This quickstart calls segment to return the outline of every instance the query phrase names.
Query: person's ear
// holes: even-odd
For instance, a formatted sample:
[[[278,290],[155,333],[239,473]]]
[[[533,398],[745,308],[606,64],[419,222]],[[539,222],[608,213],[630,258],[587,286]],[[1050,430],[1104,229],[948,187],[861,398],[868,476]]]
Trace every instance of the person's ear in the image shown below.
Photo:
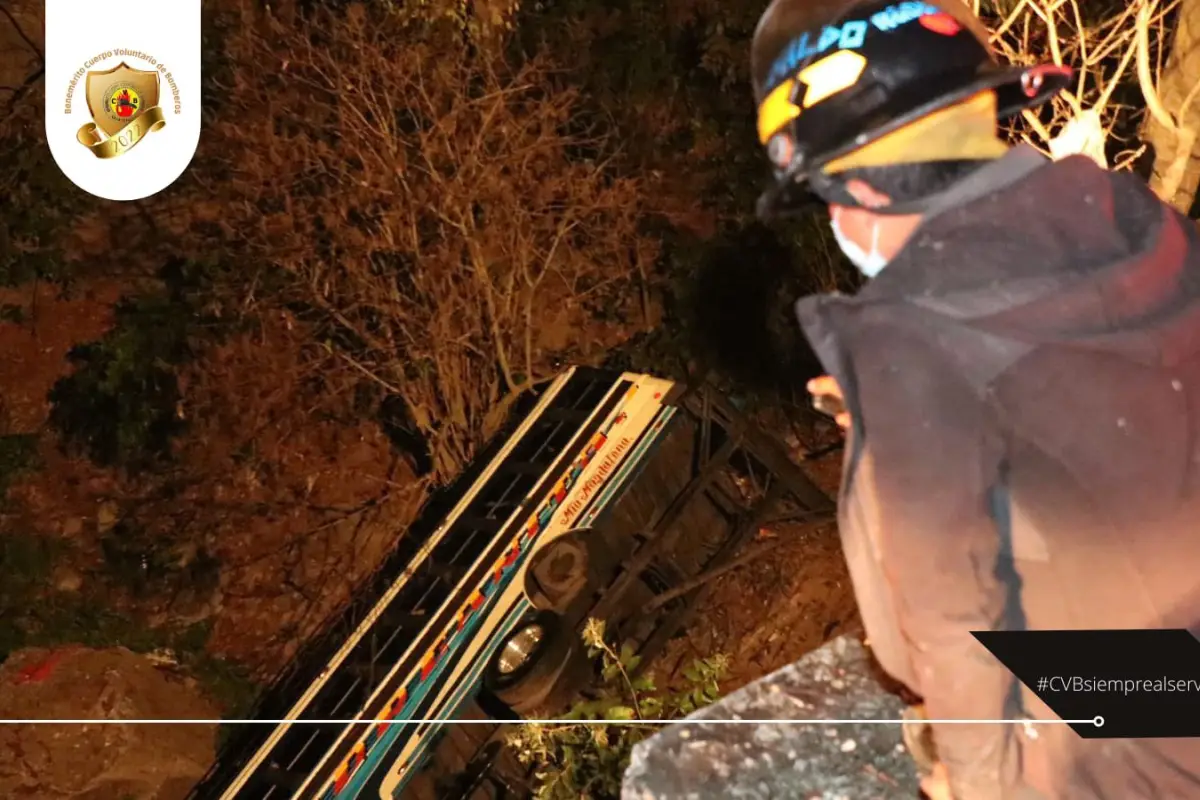
[[[858,203],[867,208],[880,208],[891,204],[891,198],[886,194],[875,189],[865,182],[855,178],[846,181],[845,189]]]

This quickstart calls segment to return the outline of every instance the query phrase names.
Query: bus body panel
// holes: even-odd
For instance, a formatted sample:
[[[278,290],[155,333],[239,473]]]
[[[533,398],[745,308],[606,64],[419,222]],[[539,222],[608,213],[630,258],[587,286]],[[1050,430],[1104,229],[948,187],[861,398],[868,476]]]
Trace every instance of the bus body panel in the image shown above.
[[[455,718],[478,690],[485,669],[507,636],[519,625],[533,606],[524,591],[525,575],[534,553],[565,533],[592,525],[601,512],[619,497],[648,455],[676,409],[667,404],[679,388],[672,382],[645,375],[608,373],[609,389],[596,388],[594,404],[579,409],[588,413],[531,489],[483,547],[442,603],[425,609],[430,620],[410,641],[365,703],[337,718],[359,720],[343,726],[331,745],[304,731],[313,727],[290,722],[310,718],[324,707],[316,699],[332,697],[339,672],[368,635],[378,635],[385,610],[407,590],[439,548],[453,547],[456,534],[475,538],[479,531],[459,529],[470,507],[494,488],[505,466],[562,396],[570,394],[577,371],[574,367],[550,384],[530,412],[354,630],[267,737],[219,792],[200,796],[230,800],[396,798],[427,757],[444,723]],[[291,790],[265,776],[269,770],[290,770],[301,757],[316,765],[303,769],[301,785]]]
[[[473,608],[468,604],[461,608],[455,629],[446,631],[445,656],[437,657],[442,641],[425,655],[424,664],[438,659],[437,665],[428,671],[415,671],[408,679],[407,703],[397,718],[451,720],[460,708],[449,701],[457,693],[464,701],[475,688],[468,678],[478,678],[503,639],[496,636],[498,626],[519,605],[529,606],[524,591],[524,575],[531,553],[572,529],[571,521],[633,449],[642,434],[652,426],[661,408],[661,398],[670,385],[665,382],[643,378],[629,389],[585,447],[538,505],[538,510],[518,526],[504,555],[493,563],[490,576],[479,590],[483,595],[482,604]],[[320,800],[344,800],[348,798],[396,798],[420,761],[415,757],[440,726],[431,724],[423,726],[419,737],[413,725],[391,725],[375,738],[377,727],[362,737],[352,753],[357,754],[367,741],[379,742],[367,750],[365,760],[354,755],[339,767],[339,773],[316,794]],[[392,763],[385,771],[379,768],[389,759]]]

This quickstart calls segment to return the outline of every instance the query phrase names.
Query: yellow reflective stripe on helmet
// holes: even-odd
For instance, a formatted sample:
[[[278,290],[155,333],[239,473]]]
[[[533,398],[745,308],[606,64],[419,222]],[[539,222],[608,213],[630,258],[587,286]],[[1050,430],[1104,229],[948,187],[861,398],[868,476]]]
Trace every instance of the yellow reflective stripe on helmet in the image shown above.
[[[792,95],[795,88],[795,79],[789,78],[778,86],[767,95],[759,106],[758,119],[758,133],[761,143],[765,145],[769,139],[787,123],[796,118],[800,113],[800,109],[792,100]]]
[[[826,164],[823,169],[831,175],[848,169],[947,160],[984,160],[998,157],[1008,150],[1008,145],[998,137],[996,120],[997,100],[994,90],[988,88],[964,100],[920,118]]]
[[[849,50],[839,50],[806,67],[795,76],[784,81],[767,95],[759,106],[758,119],[758,133],[760,141],[763,145],[786,124],[799,116],[801,112],[801,105],[797,105],[793,98],[798,81],[804,85],[801,103],[803,108],[808,108],[856,84],[865,70],[867,60],[859,53]]]
[[[852,86],[857,83],[865,69],[868,60],[860,54],[850,50],[840,50],[810,65],[798,73],[797,78],[809,87],[802,100],[803,108],[809,108],[819,102]]]

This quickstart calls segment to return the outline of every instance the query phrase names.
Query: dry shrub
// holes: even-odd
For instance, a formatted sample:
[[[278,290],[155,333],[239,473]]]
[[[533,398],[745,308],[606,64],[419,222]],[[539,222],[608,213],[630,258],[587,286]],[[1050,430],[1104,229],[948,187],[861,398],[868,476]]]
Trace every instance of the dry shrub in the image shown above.
[[[1158,106],[1157,91],[1169,38],[1164,26],[1180,0],[1133,0],[1103,15],[1079,0],[971,0],[975,11],[982,14],[993,34],[993,45],[1007,62],[1024,65],[1048,61],[1075,69],[1075,84],[1061,93],[1044,109],[1024,111],[1012,132],[1014,136],[1056,157],[1079,151],[1114,169],[1129,169],[1146,150],[1136,136],[1148,106],[1153,114]],[[1130,93],[1118,91],[1134,85],[1141,89],[1131,104]]]
[[[639,231],[647,189],[637,181],[614,176],[611,143],[587,131],[576,130],[577,92],[559,85],[545,58],[510,67],[461,41],[421,39],[397,14],[355,6],[341,16],[322,12],[289,23],[268,15],[250,18],[228,46],[239,68],[222,101],[221,119],[206,129],[203,157],[221,177],[206,186],[208,207],[222,207],[221,239],[232,257],[279,266],[293,278],[298,300],[319,319],[326,382],[371,381],[405,402],[414,428],[426,439],[438,481],[456,475],[522,392],[551,375],[558,359],[589,356],[583,332],[599,316],[627,330],[647,312],[647,276],[658,253],[653,239]],[[212,246],[211,226],[195,226],[196,246]]]

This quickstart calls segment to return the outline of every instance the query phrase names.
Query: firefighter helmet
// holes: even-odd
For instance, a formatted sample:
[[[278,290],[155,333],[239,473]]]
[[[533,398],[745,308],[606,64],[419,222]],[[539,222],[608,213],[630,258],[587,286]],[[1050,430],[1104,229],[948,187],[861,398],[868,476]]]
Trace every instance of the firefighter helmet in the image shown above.
[[[1071,70],[1053,65],[1006,67],[997,64],[984,24],[959,0],[910,1],[882,0],[774,0],[759,21],[752,44],[751,68],[758,113],[758,134],[774,170],[774,183],[759,200],[759,214],[767,218],[795,208],[811,190],[827,202],[858,205],[826,168],[881,138],[982,93],[994,90],[997,117],[1006,118],[1048,100],[1071,81]],[[935,155],[920,160],[942,160]]]

